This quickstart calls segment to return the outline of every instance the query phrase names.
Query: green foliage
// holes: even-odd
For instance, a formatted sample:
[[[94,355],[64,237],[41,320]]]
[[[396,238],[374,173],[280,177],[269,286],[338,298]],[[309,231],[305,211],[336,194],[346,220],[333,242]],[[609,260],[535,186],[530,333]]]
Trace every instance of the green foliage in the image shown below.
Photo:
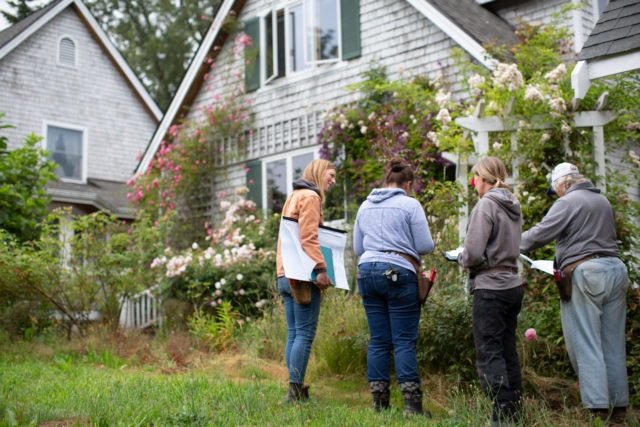
[[[35,0],[8,0],[6,3],[7,6],[14,9],[13,13],[9,11],[4,10],[0,10],[0,14],[10,23],[13,24],[15,23],[41,8],[42,6],[38,7],[38,5],[31,6],[30,4],[39,3]]]
[[[25,138],[22,147],[11,151],[7,151],[7,138],[0,135],[0,228],[5,230],[12,234],[20,241],[25,241],[37,238],[40,231],[39,224],[48,212],[46,207],[51,198],[46,194],[46,186],[49,181],[56,179],[54,172],[56,165],[52,162],[43,161],[48,153],[38,147],[40,139],[33,134]],[[0,125],[0,130],[13,127],[9,125]],[[0,119],[4,116],[1,112]]]
[[[277,232],[280,217],[276,215],[263,219],[257,218],[255,203],[245,199],[246,187],[242,187],[235,193],[233,203],[223,198],[220,202],[220,211],[224,216],[221,227],[213,228],[206,222],[204,229],[207,235],[206,246],[201,246],[195,241],[188,250],[176,251],[170,248],[165,249],[165,254],[152,261],[152,267],[162,270],[164,278],[162,284],[166,298],[175,298],[191,302],[194,311],[207,309],[212,311],[225,302],[230,302],[235,310],[250,318],[260,313],[275,285],[275,255]]]
[[[366,359],[369,340],[369,331],[366,317],[360,298],[351,294],[345,295],[343,291],[335,289],[327,292],[323,298],[318,329],[314,343],[314,355],[315,359],[314,372],[337,375],[361,374],[366,372]]]
[[[442,286],[432,292],[423,308],[422,319],[419,326],[418,347],[418,365],[432,372],[441,372],[461,380],[470,381],[476,378],[475,363],[475,353],[472,330],[471,313],[471,296],[465,293],[461,285],[451,285],[446,287]]]
[[[73,326],[83,333],[93,311],[99,311],[104,322],[115,328],[118,324],[122,303],[124,298],[156,283],[155,271],[149,269],[150,260],[159,254],[163,246],[158,246],[166,232],[165,225],[151,223],[148,218],[141,216],[138,222],[131,224],[123,223],[114,216],[99,212],[80,217],[71,215],[69,211],[57,211],[41,224],[42,232],[39,240],[22,244],[5,236],[4,243],[0,249],[0,324],[13,333],[32,334],[34,330],[41,330],[57,323],[64,325],[70,335]]]
[[[209,314],[196,311],[188,320],[188,327],[190,332],[214,350],[220,351],[227,350],[233,343],[236,336],[244,323],[239,313],[235,312],[229,302],[222,302],[216,309],[214,314]]]
[[[140,2],[131,0],[90,0],[85,3],[96,18],[111,36],[122,54],[156,101],[162,112],[167,109],[182,79],[194,52],[202,40],[221,2],[205,0],[185,0],[178,2],[158,0]]]
[[[201,114],[191,120],[185,119],[170,127],[147,169],[128,181],[131,191],[126,195],[130,202],[157,217],[174,210],[178,212],[171,229],[170,238],[172,246],[177,249],[183,249],[192,242],[203,243],[206,236],[202,232],[204,223],[213,220],[210,203],[214,196],[214,182],[217,174],[244,152],[245,142],[251,132],[252,116],[249,100],[245,103],[241,96],[243,90],[240,70],[235,69],[237,64],[216,63],[209,59],[210,68],[203,78],[206,91],[212,86],[225,86],[224,96],[214,95],[211,104],[198,108]],[[242,57],[244,48],[251,42],[247,38],[238,37],[234,49],[236,57]]]
[[[633,284],[640,280],[636,258],[640,237],[640,205],[629,197],[628,189],[640,182],[640,158],[635,151],[640,143],[640,82],[637,71],[595,83],[580,105],[574,104],[570,80],[572,65],[564,63],[571,44],[567,31],[560,25],[523,25],[517,32],[523,42],[509,51],[493,46],[487,46],[490,53],[501,61],[494,70],[489,71],[473,64],[459,51],[455,55],[463,74],[461,84],[485,115],[502,119],[509,131],[491,133],[488,154],[501,158],[508,166],[510,175],[518,179],[513,191],[521,202],[525,231],[543,219],[554,200],[545,196],[550,168],[563,161],[572,162],[597,185],[602,183],[595,174],[592,128],[576,128],[574,121],[575,111],[595,110],[597,101],[607,90],[609,102],[605,108],[619,115],[605,127],[608,162],[613,152],[622,154],[623,171],[607,168],[606,195],[617,214],[618,244]],[[357,102],[330,108],[324,115],[325,124],[319,136],[323,146],[323,156],[335,160],[343,170],[338,174],[346,176],[348,192],[357,205],[373,187],[381,186],[384,165],[390,157],[399,155],[411,161],[417,173],[416,197],[424,206],[436,246],[435,254],[425,257],[423,265],[439,269],[433,296],[427,303],[420,331],[420,342],[430,350],[422,353],[421,360],[434,369],[449,371],[462,378],[472,378],[473,370],[468,361],[473,360],[470,319],[464,288],[452,285],[463,281],[456,267],[443,262],[439,254],[458,245],[457,216],[464,203],[471,205],[478,199],[473,190],[465,194],[460,183],[447,182],[447,169],[433,165],[445,165],[447,161],[440,161],[443,152],[455,153],[461,163],[476,150],[468,132],[455,122],[456,117],[470,116],[477,108],[473,104],[454,100],[445,83],[420,77],[388,83],[384,68],[372,64],[360,83],[353,86],[360,96]],[[528,290],[520,320],[521,328],[535,327],[539,332],[539,342],[522,346],[523,357],[539,375],[573,376],[564,349],[556,290],[550,277],[525,267],[524,274]],[[639,292],[637,287],[630,290],[628,298],[627,332],[630,384],[637,383],[640,325]],[[554,254],[553,242],[530,256],[536,259],[552,259]],[[445,354],[443,365],[436,359],[440,353]],[[636,402],[640,397],[636,392],[631,401]],[[561,23],[563,16],[558,14],[556,21]],[[439,292],[447,296],[441,300]]]
[[[369,70],[363,73],[363,81],[350,87],[362,94],[362,99],[356,103],[337,107],[324,114],[325,123],[319,135],[319,141],[323,144],[322,155],[340,165],[339,177],[345,176],[348,185],[347,196],[358,203],[362,201],[373,187],[381,185],[385,165],[392,157],[399,156],[406,158],[414,167],[416,174],[414,189],[419,196],[432,180],[442,180],[451,174],[453,165],[442,157],[437,134],[449,122],[441,124],[434,119],[438,113],[438,105],[448,105],[452,102],[436,84],[424,78],[416,78],[406,81],[391,82],[387,80],[385,68],[372,63]]]

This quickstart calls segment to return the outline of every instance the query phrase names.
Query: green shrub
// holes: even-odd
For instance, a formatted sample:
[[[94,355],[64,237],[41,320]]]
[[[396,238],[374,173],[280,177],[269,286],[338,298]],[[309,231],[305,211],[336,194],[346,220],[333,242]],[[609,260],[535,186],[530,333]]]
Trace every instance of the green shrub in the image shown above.
[[[159,247],[153,242],[162,241],[163,225],[155,225],[143,217],[133,224],[126,224],[103,212],[98,212],[81,217],[72,215],[67,211],[55,211],[39,227],[42,231],[38,240],[20,244],[6,234],[0,248],[0,324],[15,334],[32,334],[56,323],[63,325],[69,335],[74,327],[80,332],[84,331],[92,312],[99,311],[103,322],[113,327],[118,327],[121,308],[124,298],[156,283],[155,272],[149,268],[150,260],[159,252]]]
[[[188,320],[188,326],[191,333],[213,349],[219,351],[227,350],[233,343],[244,322],[239,313],[234,312],[229,302],[224,302],[216,309],[214,314],[203,313],[198,311],[191,316]]]
[[[418,353],[418,363],[421,369],[425,369],[429,372],[441,372],[461,380],[472,380],[476,379],[475,362],[475,353],[472,330],[471,313],[471,296],[466,293],[462,285],[454,285],[453,283],[447,286],[440,286],[433,291],[424,305],[419,330],[417,349]]]
[[[47,205],[50,201],[50,197],[46,193],[46,186],[50,180],[57,180],[53,171],[56,167],[56,163],[43,161],[47,156],[47,152],[37,147],[41,139],[32,134],[25,138],[22,147],[11,151],[7,151],[7,138],[0,135],[0,227],[13,235],[20,241],[25,241],[37,238],[39,234],[41,221],[45,218],[48,212]],[[9,125],[0,125],[0,130],[13,127]],[[5,115],[1,112],[0,119]]]
[[[168,247],[163,255],[152,261],[152,266],[164,275],[162,285],[165,298],[177,299],[190,302],[194,311],[202,310],[215,311],[216,307],[225,302],[230,302],[235,310],[250,318],[258,316],[275,286],[275,249],[280,216],[276,215],[263,219],[256,217],[256,208],[253,202],[245,199],[246,186],[237,191],[233,203],[223,199],[220,204],[222,212],[225,216],[221,226],[217,228],[211,228],[206,224],[208,246],[203,247],[194,241],[191,248],[177,252]]]
[[[316,338],[314,344],[315,371],[335,375],[355,374],[364,375],[366,371],[367,349],[369,341],[369,333],[366,315],[359,296],[348,294],[341,290],[331,288],[323,298]]]

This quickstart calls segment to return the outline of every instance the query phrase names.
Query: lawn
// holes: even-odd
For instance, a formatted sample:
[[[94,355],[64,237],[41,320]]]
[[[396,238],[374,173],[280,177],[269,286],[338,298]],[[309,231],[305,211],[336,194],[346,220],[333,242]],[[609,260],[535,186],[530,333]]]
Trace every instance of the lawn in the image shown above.
[[[312,359],[308,381],[311,385],[312,401],[301,404],[285,403],[286,371],[282,362],[257,358],[247,349],[235,348],[223,353],[212,353],[196,346],[189,336],[176,334],[152,337],[136,334],[127,336],[98,333],[90,337],[65,341],[51,337],[29,342],[3,342],[0,357],[0,426],[115,425],[190,425],[197,426],[220,425],[320,425],[324,426],[425,425],[426,418],[405,416],[402,412],[402,399],[396,386],[392,393],[392,410],[377,414],[370,409],[370,397],[364,376],[323,375]],[[433,414],[431,425],[456,426],[487,425],[488,403],[473,385],[461,386],[441,375],[425,376],[425,405]],[[559,406],[540,394],[527,397],[525,409],[525,425],[576,426],[602,423],[574,405]],[[636,420],[629,416],[629,425],[640,425]]]

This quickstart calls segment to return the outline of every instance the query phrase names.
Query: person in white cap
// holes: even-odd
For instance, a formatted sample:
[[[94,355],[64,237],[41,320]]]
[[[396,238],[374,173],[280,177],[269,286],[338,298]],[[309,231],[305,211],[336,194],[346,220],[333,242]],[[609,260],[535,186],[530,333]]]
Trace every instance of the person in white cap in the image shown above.
[[[620,257],[616,242],[615,214],[610,203],[590,181],[579,173],[578,168],[570,163],[560,163],[552,171],[549,191],[559,196],[540,223],[522,234],[520,252],[527,252],[535,250],[554,240],[556,244],[555,267],[558,272],[556,279],[564,275],[570,291],[561,302],[561,318],[565,342],[571,363],[578,376],[583,406],[604,419],[612,414],[615,419],[624,419],[629,401],[625,344],[626,291],[629,283],[627,270]]]

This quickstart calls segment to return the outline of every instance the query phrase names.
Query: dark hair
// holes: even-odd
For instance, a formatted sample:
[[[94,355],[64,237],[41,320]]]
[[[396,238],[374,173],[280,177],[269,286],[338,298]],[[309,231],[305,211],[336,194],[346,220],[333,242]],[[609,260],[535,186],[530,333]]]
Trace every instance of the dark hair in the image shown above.
[[[386,185],[393,183],[400,187],[410,180],[413,184],[414,179],[414,175],[413,171],[407,161],[401,158],[396,157],[390,160],[387,165],[387,171],[384,180]]]

